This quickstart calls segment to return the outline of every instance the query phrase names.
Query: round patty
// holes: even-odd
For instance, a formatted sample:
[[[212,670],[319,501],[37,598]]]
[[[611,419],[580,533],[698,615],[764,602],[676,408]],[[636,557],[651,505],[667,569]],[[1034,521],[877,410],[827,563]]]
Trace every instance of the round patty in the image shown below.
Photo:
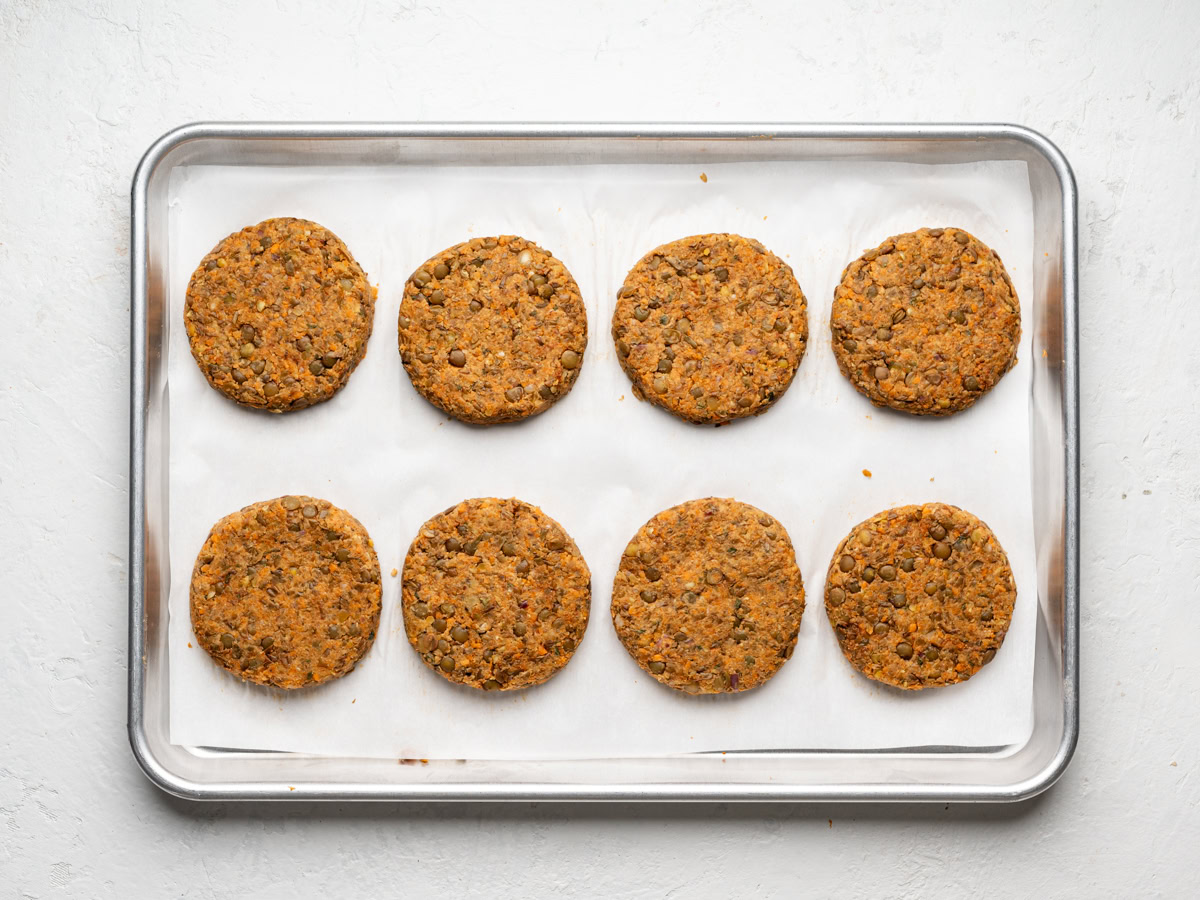
[[[587,342],[587,314],[577,285],[561,261],[525,238],[504,236],[474,239],[451,247],[423,263],[405,284],[398,320],[400,357],[415,388],[434,405],[463,422],[482,424],[514,421],[538,414],[566,395],[579,375]]]
[[[585,633],[590,607],[590,572],[577,546],[561,526],[535,506],[513,499],[480,498],[464,501],[426,521],[407,553],[402,576],[402,603],[404,623],[408,639],[425,663],[448,680],[484,690],[512,690],[542,683],[566,665]]]
[[[245,680],[292,690],[346,675],[370,648],[378,628],[381,606],[380,570],[371,540],[362,525],[348,513],[323,500],[302,496],[286,496],[253,504],[220,520],[212,529],[195,563],[190,590],[191,620],[197,640],[219,665]]]
[[[628,274],[619,292],[611,328],[620,363],[632,383],[634,394],[696,424],[719,424],[766,411],[788,388],[803,357],[808,333],[806,300],[789,266],[757,242],[730,233],[692,236],[663,245],[643,257]]]
[[[925,228],[890,238],[846,267],[835,292],[830,322],[834,353],[843,374],[874,404],[916,414],[947,415],[966,408],[991,389],[1014,364],[1021,331],[1019,303],[1006,269],[995,252],[967,232],[956,228]]]
[[[889,509],[859,524],[838,546],[828,572],[825,591],[826,611],[843,652],[852,665],[868,677],[900,688],[915,689],[953,684],[968,679],[997,654],[1011,621],[1016,593],[1013,575],[1004,551],[990,529],[974,515],[947,504],[931,503]]]
[[[768,680],[793,653],[804,608],[804,591],[791,540],[781,524],[763,511],[732,499],[707,498],[684,503],[654,515],[637,533],[625,549],[613,587],[611,612],[616,632],[635,661],[659,682],[691,694],[733,692],[751,689]]]
[[[313,221],[275,217],[225,237],[202,261],[190,279],[185,302],[185,326],[194,358],[212,386],[240,404],[277,413],[302,408],[330,399],[346,382],[366,352],[372,328],[376,290],[368,283],[367,276],[338,237]]]

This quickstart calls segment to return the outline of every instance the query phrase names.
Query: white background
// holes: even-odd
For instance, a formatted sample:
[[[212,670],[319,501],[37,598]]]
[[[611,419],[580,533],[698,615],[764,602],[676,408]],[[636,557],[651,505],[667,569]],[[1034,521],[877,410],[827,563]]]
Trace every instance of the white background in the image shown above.
[[[342,896],[374,892],[448,896],[794,897],[803,890],[859,896],[1194,896],[1200,827],[1200,706],[1197,605],[1200,590],[1200,479],[1195,212],[1200,205],[1200,79],[1193,64],[1200,4],[1138,2],[934,3],[605,3],[592,5],[391,3],[386,11],[342,2],[317,15],[298,3],[4,2],[0,3],[0,650],[0,881],[6,895],[28,897]],[[165,129],[190,119],[280,119],[1016,121],[1046,132],[1071,159],[1080,185],[1083,468],[1083,732],[1074,763],[1052,791],[1020,806],[336,806],[192,805],[163,796],[135,768],[124,736],[129,182],[140,152]]]

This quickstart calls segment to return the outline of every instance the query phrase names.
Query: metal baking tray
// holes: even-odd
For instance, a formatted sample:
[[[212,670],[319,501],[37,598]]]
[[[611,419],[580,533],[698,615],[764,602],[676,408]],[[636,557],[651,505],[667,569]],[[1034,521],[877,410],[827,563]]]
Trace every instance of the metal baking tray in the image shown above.
[[[170,793],[190,799],[756,801],[1018,801],[1053,785],[1073,756],[1079,728],[1079,474],[1077,348],[1077,198],[1073,173],[1061,152],[1040,133],[1015,125],[816,124],[642,125],[345,124],[203,123],[177,127],[152,144],[139,164],[132,185],[131,296],[131,377],[128,733],[135,758],[152,782]],[[576,162],[811,161],[846,159],[932,163],[1016,160],[1027,162],[1034,216],[1034,293],[1025,325],[1032,330],[1032,470],[1038,588],[1032,734],[1023,744],[988,748],[935,746],[883,751],[829,750],[687,755],[662,758],[549,761],[434,760],[406,765],[384,759],[329,758],[287,753],[231,751],[173,745],[169,738],[168,641],[166,350],[168,181],[175,168],[195,164],[364,166],[438,162],[477,165],[520,163],[566,165]]]

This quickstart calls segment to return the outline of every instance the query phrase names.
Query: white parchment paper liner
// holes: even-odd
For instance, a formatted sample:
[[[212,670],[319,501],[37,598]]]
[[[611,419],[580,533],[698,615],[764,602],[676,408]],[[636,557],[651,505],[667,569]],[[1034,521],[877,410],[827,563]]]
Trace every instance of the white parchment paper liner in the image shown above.
[[[742,164],[694,165],[331,168],[191,167],[176,172],[170,190],[169,404],[170,426],[170,726],[173,743],[367,757],[536,759],[660,755],[712,750],[993,746],[1022,741],[1031,731],[1036,579],[1031,507],[1029,322],[1032,305],[1032,207],[1024,162],[941,165],[807,161]],[[711,495],[737,497],[779,517],[794,541],[809,600],[795,655],[765,687],[730,697],[690,697],[660,686],[633,664],[614,634],[608,609],[612,579],[623,545],[651,514],[684,500]],[[285,493],[319,495],[352,512],[372,534],[383,570],[383,616],[375,646],[350,676],[316,689],[287,694],[240,683],[213,664],[191,635],[187,582],[210,525],[233,509]],[[661,242],[715,230],[755,237],[791,264],[809,300],[810,346],[791,389],[766,415],[717,429],[691,426],[634,399],[615,358],[609,331],[615,292],[634,261]],[[591,625],[572,662],[546,685],[521,692],[484,694],[450,684],[424,666],[406,642],[399,612],[399,577],[392,577],[422,521],[462,498],[521,496],[561,522],[578,543],[593,573]],[[303,412],[275,417],[238,408],[209,387],[191,358],[181,321],[186,285],[196,263],[224,235],[269,216],[313,218],[342,237],[380,290],[369,353],[344,390],[331,401]],[[576,277],[588,306],[590,339],[581,376],[569,397],[533,421],[481,429],[447,419],[411,389],[395,346],[399,293],[407,276],[430,255],[462,239],[501,233],[522,234],[559,256]],[[829,345],[828,316],[834,287],[845,264],[890,235],[925,225],[961,225],[995,248],[1013,276],[1026,324],[1018,365],[973,409],[947,419],[920,419],[873,409],[839,373]],[[995,661],[964,685],[913,693],[891,690],[861,677],[844,661],[823,611],[823,573],[839,540],[859,521],[889,506],[932,500],[961,505],[990,524],[1010,556],[1019,591],[1012,629]]]

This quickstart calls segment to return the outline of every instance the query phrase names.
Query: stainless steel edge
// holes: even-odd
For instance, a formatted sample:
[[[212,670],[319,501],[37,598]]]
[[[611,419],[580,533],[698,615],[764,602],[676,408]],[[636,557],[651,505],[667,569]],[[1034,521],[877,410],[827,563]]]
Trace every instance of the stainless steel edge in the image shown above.
[[[137,167],[132,186],[131,249],[131,360],[128,734],[134,758],[150,780],[163,790],[185,799],[272,800],[676,801],[695,802],[756,801],[953,801],[1021,801],[1045,790],[1062,775],[1074,754],[1079,734],[1079,470],[1077,191],[1072,169],[1060,150],[1046,136],[1023,126],[1007,124],[826,124],[730,123],[707,125],[688,123],[643,124],[631,123],[254,123],[208,122],[187,124],[167,132],[149,148]],[[1063,689],[1062,732],[1056,753],[1039,773],[1018,783],[998,786],[977,784],[888,784],[782,785],[766,783],[645,783],[593,784],[461,782],[398,785],[371,783],[305,783],[299,788],[276,782],[197,783],[181,776],[156,755],[145,729],[145,601],[147,349],[147,188],[154,171],[167,155],[189,141],[209,138],[258,139],[407,138],[511,139],[532,138],[689,138],[734,139],[808,138],[881,140],[978,140],[1004,138],[1023,142],[1047,161],[1058,179],[1062,197],[1062,402],[1065,482],[1062,667]]]
[[[151,165],[152,147],[141,160],[134,176],[131,194],[131,237],[130,250],[131,284],[130,322],[131,332],[130,363],[130,421],[128,594],[129,598],[127,730],[134,757],[144,772],[160,787],[171,791],[172,785],[156,777],[144,733],[143,702],[145,674],[142,659],[144,640],[144,489],[146,373],[146,299],[145,280],[146,264],[144,207],[146,181]]]
[[[151,145],[140,161],[133,178],[131,194],[131,258],[130,439],[129,501],[129,619],[127,732],[134,758],[147,777],[161,789],[185,797],[188,786],[165,767],[152,751],[145,730],[144,704],[145,690],[145,488],[147,373],[147,292],[146,219],[147,187],[150,176],[164,155],[177,143],[176,132],[170,132]]]
[[[1057,175],[1063,196],[1062,298],[1063,324],[1062,344],[1064,464],[1064,578],[1063,591],[1064,613],[1063,674],[1064,725],[1058,749],[1054,757],[1040,773],[1021,784],[1013,786],[1014,799],[1024,799],[1037,795],[1051,786],[1062,776],[1073,757],[1078,743],[1080,727],[1080,625],[1079,621],[1080,457],[1078,359],[1078,197],[1074,173],[1066,157],[1056,145],[1040,132],[1021,126],[1005,126],[1011,136],[1028,144],[1046,159]]]
[[[740,139],[805,138],[894,140],[898,139],[967,139],[1011,138],[1022,141],[1041,153],[1061,175],[1074,182],[1064,156],[1048,138],[1033,129],[1014,124],[946,123],[713,123],[476,123],[454,122],[432,123],[408,122],[386,123],[358,122],[231,122],[212,121],[188,123],[167,131],[149,147],[137,171],[143,182],[166,154],[190,140],[213,138],[239,139],[288,138],[292,139],[417,138],[503,139],[538,138],[646,138],[650,139],[693,138]]]

